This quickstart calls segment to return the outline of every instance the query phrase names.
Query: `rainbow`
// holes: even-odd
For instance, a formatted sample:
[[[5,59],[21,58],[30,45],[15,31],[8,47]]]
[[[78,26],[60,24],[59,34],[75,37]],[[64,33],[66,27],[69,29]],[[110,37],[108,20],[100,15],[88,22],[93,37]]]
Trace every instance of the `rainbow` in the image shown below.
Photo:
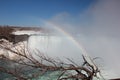
[[[44,21],[44,24],[47,26],[51,27],[59,32],[63,35],[69,38],[69,40],[79,48],[82,54],[85,58],[87,61],[88,63],[89,61],[90,65],[92,65],[96,71],[97,67],[91,58],[87,53],[87,52],[79,42],[71,35],[67,32],[61,28],[60,27],[59,25],[53,24],[54,23]]]

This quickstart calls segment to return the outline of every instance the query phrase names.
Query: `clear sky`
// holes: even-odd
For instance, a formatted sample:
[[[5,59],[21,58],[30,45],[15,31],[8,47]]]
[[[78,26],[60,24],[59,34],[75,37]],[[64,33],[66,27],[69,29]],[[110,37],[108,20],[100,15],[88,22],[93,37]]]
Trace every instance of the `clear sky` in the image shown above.
[[[94,2],[94,0],[0,0],[0,25],[31,25],[29,26],[39,25],[39,21],[36,19],[49,19],[54,16],[60,13],[65,12],[70,13],[72,15],[77,15],[88,8],[90,4]]]

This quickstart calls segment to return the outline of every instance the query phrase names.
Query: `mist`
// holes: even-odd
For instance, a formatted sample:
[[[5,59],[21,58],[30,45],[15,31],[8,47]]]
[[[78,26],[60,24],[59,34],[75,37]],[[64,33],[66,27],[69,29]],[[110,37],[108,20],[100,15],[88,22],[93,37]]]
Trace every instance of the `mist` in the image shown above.
[[[120,65],[118,62],[119,61],[120,61],[119,55],[120,56],[119,51],[120,53],[120,42],[119,44],[120,38],[120,34],[119,36],[120,28],[120,9],[120,1],[118,0],[99,0],[97,1],[89,6],[90,7],[79,14],[73,15],[67,12],[64,12],[57,14],[47,21],[66,31],[66,32],[70,34],[79,42],[83,45],[87,52],[92,58],[96,57],[100,57],[102,59],[98,61],[97,64],[102,65],[101,69],[103,69],[105,77],[112,78],[114,78],[119,77],[120,73],[119,71]],[[71,55],[75,53],[74,51],[74,53],[70,52],[72,53],[67,53],[64,55]],[[72,47],[73,51],[75,48],[76,47]],[[62,54],[57,54],[58,56]],[[66,45],[68,45],[67,43]]]
[[[72,42],[71,42],[69,38],[66,38],[69,36],[56,36],[56,34],[61,34],[59,31],[54,29],[54,27],[55,26],[63,30],[70,35],[83,46],[87,53],[91,58],[99,57],[101,58],[95,61],[98,66],[102,70],[103,76],[110,79],[111,78],[118,78],[120,74],[119,70],[120,66],[120,64],[117,62],[120,61],[119,55],[120,49],[120,25],[120,1],[118,0],[98,0],[93,3],[86,9],[79,13],[80,14],[73,15],[67,12],[62,12],[53,16],[52,18],[45,20],[40,20],[42,24],[41,26],[42,26],[45,28],[53,30],[53,34],[55,34],[55,36],[45,36],[39,37],[41,36],[31,36],[29,40],[30,44],[32,48],[41,49],[39,50],[43,52],[50,56],[56,58],[61,58],[62,60],[66,62],[65,59],[67,57],[72,58],[75,62],[79,63],[82,54],[79,48]],[[50,25],[48,25],[48,23],[52,24],[52,26]]]

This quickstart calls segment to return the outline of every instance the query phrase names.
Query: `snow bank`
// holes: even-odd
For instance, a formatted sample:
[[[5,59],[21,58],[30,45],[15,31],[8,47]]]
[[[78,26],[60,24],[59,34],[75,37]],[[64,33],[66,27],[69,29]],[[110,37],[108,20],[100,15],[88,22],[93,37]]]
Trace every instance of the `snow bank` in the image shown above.
[[[35,35],[40,34],[44,34],[42,32],[38,31],[28,30],[30,31],[24,30],[20,30],[22,31],[16,31],[11,33],[17,35],[22,35],[27,34],[28,35],[32,35],[37,34]]]

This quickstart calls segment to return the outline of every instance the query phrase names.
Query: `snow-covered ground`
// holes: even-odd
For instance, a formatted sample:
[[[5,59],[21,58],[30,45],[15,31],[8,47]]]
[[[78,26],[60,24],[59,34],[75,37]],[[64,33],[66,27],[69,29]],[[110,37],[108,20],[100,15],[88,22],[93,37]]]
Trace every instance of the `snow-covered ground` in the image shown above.
[[[27,30],[21,30],[23,31],[18,31],[12,32],[12,34],[19,35],[24,35],[25,34],[30,35],[39,34],[43,34],[39,31]]]
[[[14,43],[7,41],[9,40],[1,39],[0,42],[1,40],[0,49],[0,55],[5,55],[3,56],[7,57],[11,59],[16,59],[20,57],[14,53],[10,51],[11,49],[12,50],[16,52],[23,53],[25,51],[27,53],[28,53],[27,50],[27,41],[16,43],[18,44],[12,44]],[[7,48],[10,49],[9,51],[8,49],[7,51],[6,47]]]

